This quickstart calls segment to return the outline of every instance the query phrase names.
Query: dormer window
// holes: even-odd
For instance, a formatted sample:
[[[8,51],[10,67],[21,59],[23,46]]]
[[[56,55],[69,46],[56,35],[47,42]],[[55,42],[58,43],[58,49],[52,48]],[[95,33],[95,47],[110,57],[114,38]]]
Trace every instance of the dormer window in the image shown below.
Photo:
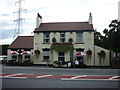
[[[65,32],[61,32],[60,35],[60,43],[65,43]]]
[[[43,43],[50,43],[50,33],[44,33]]]

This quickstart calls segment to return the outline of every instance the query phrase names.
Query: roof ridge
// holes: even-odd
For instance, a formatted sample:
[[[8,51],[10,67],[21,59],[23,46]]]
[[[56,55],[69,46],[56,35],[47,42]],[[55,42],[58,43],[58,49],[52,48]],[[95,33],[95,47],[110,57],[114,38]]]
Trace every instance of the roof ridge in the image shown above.
[[[43,24],[54,24],[67,23],[90,23],[87,21],[83,21],[85,22],[43,22]]]
[[[35,37],[33,36],[17,36],[20,37]]]

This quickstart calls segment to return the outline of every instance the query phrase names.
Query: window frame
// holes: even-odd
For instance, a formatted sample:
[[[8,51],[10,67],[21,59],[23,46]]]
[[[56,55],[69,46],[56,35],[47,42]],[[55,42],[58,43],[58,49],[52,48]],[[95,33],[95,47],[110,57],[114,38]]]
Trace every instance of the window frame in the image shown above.
[[[31,58],[30,54],[26,54],[25,56],[24,54],[24,59],[26,60],[30,60]],[[29,59],[28,57],[29,55]],[[27,57],[27,58],[26,59],[26,57]]]
[[[11,59],[13,60],[17,60],[18,56],[19,55],[11,55]]]
[[[43,50],[43,60],[49,60],[50,59],[50,51],[47,50]],[[46,54],[46,52],[48,53]],[[46,58],[46,57],[48,57]],[[48,55],[47,54],[48,54]]]
[[[58,61],[65,61],[65,53],[63,52],[58,52]],[[60,55],[60,53],[63,53],[63,55]],[[62,58],[63,58],[63,60],[59,59]]]
[[[48,32],[44,33],[43,34],[43,43],[48,44],[46,43],[50,43],[50,33]],[[47,36],[48,34],[48,38]],[[48,41],[47,42],[47,40],[48,40]]]
[[[83,32],[76,32],[76,43],[83,43]]]
[[[67,33],[63,32],[60,32],[60,43],[65,43],[66,41],[66,35],[65,34]],[[65,36],[62,36],[63,35]]]

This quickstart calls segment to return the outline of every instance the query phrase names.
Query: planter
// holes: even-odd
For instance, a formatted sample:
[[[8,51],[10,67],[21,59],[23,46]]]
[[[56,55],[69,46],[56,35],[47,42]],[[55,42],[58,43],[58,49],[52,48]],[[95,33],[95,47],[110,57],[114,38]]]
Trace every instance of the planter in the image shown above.
[[[65,61],[60,61],[62,62],[58,61],[54,61],[53,66],[56,67],[67,67],[67,62]]]

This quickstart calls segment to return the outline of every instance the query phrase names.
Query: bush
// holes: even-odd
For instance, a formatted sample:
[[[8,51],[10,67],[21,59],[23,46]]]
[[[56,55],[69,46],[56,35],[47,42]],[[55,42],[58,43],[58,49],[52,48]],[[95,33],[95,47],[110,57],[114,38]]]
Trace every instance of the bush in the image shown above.
[[[54,64],[60,65],[64,65],[68,63],[65,61],[54,61]]]

